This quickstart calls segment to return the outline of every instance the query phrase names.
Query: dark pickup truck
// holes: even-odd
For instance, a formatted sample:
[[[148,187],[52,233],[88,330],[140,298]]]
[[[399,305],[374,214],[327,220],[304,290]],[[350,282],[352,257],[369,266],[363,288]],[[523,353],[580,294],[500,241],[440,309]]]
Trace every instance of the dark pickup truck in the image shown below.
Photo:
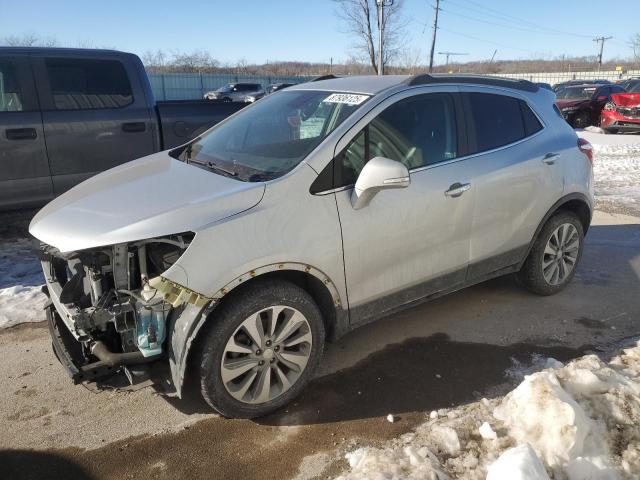
[[[131,160],[185,143],[226,117],[244,107],[244,103],[228,103],[204,100],[155,102],[145,70],[139,58],[133,54],[107,50],[43,48],[0,47],[0,210],[5,210],[40,206],[80,182],[97,173]]]

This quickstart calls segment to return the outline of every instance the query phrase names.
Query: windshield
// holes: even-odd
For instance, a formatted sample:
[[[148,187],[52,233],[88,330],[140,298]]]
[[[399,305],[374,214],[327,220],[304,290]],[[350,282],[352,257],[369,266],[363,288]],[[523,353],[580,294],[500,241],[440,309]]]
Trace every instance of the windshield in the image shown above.
[[[629,85],[627,91],[631,93],[640,93],[640,81],[636,82],[635,82]]]
[[[596,89],[595,87],[566,87],[557,92],[557,99],[590,99]]]
[[[269,96],[242,110],[233,117],[208,132],[194,142],[188,150],[188,157],[182,159],[214,171],[246,181],[264,181],[279,177],[295,167],[339,125],[370,97],[361,95],[316,91],[284,91]]]
[[[228,84],[218,89],[217,91],[223,93],[228,93],[233,91],[234,85],[232,84]]]

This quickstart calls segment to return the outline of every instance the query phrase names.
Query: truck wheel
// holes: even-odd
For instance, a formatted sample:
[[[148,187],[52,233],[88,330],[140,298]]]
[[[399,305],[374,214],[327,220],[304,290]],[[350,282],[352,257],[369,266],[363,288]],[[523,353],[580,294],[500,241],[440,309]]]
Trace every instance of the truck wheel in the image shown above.
[[[550,218],[540,232],[524,264],[516,276],[520,284],[532,292],[541,295],[552,295],[562,290],[572,279],[581,256],[584,242],[584,233],[582,224],[578,218],[573,212],[561,211]]]
[[[268,414],[287,404],[301,392],[310,379],[320,360],[324,346],[325,330],[321,312],[309,294],[300,287],[285,281],[257,281],[228,299],[213,315],[210,327],[206,333],[200,351],[199,372],[202,396],[209,405],[226,417],[253,418]]]
[[[585,128],[590,125],[590,120],[589,113],[584,111],[583,112],[576,113],[578,114],[574,117],[573,123],[573,127],[576,128]]]

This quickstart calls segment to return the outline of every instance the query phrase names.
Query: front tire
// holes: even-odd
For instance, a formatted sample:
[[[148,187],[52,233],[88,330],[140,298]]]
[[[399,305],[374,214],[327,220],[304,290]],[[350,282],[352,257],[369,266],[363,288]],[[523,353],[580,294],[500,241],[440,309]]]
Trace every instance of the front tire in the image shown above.
[[[573,127],[576,128],[585,128],[591,124],[590,120],[589,113],[585,111],[581,112],[578,112],[574,118],[573,121]]]
[[[540,232],[524,264],[517,275],[519,282],[528,290],[539,295],[551,295],[557,293],[566,287],[573,277],[578,263],[581,257],[584,243],[584,229],[579,219],[573,212],[561,211],[550,218]]]
[[[266,415],[284,406],[299,394],[311,378],[320,360],[324,346],[325,330],[321,312],[309,294],[297,285],[284,281],[258,281],[232,296],[214,314],[201,346],[199,367],[201,391],[206,402],[225,417],[252,418]]]

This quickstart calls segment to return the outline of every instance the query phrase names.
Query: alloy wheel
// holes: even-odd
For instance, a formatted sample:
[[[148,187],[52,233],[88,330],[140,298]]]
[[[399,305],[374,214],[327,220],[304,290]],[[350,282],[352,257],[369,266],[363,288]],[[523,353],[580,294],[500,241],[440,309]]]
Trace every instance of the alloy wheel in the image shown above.
[[[310,358],[313,338],[309,322],[302,313],[293,307],[278,305],[266,308],[250,316],[243,321],[227,341],[221,361],[221,373],[222,381],[228,393],[237,400],[251,404],[261,404],[275,399],[291,388],[303,373]]]
[[[551,285],[558,285],[564,282],[572,272],[576,264],[580,246],[580,238],[576,227],[570,223],[565,223],[557,227],[551,235],[544,249],[542,263],[542,269],[543,275],[547,283]]]

